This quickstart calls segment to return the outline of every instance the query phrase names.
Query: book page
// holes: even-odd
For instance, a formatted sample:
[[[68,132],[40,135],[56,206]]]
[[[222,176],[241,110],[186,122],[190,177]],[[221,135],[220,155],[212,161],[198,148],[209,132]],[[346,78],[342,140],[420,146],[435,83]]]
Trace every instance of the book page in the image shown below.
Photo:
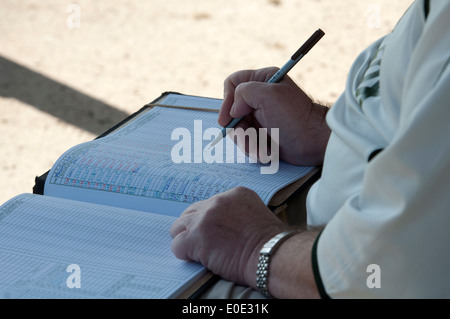
[[[217,121],[217,113],[159,107],[154,107],[123,127],[105,137],[76,146],[61,156],[51,170],[46,180],[44,193],[48,195],[138,210],[178,216],[191,204],[238,186],[243,186],[254,190],[267,205],[276,192],[285,186],[297,180],[311,171],[312,167],[299,167],[280,162],[278,172],[272,175],[261,175],[261,164],[251,163],[229,138],[224,141],[222,150],[223,154],[218,154],[222,162],[207,163],[203,155],[208,145],[216,137],[206,134],[210,128],[219,132]],[[159,103],[165,104],[191,106],[220,109],[221,100],[171,94]],[[175,163],[173,156],[173,149],[182,142],[189,142],[190,148],[186,155],[190,162]],[[176,136],[177,131],[190,135],[188,137]],[[245,158],[245,163],[238,163],[241,158]]]
[[[0,207],[0,267],[2,274],[0,278],[0,298],[40,298],[62,299],[67,298],[140,298],[163,299],[175,297],[183,291],[183,286],[189,286],[206,272],[205,268],[199,264],[182,261],[176,258],[171,251],[171,239],[169,229],[175,218],[173,217],[120,209],[38,195],[23,194],[12,199]]]

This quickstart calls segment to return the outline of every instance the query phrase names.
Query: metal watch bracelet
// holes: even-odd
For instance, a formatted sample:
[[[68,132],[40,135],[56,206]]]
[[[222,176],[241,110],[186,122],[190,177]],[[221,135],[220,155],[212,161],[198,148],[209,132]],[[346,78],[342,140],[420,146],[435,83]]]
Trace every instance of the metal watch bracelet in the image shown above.
[[[264,295],[269,298],[271,298],[268,288],[268,280],[269,270],[270,258],[276,251],[279,246],[285,241],[292,236],[300,232],[301,231],[296,230],[292,230],[283,232],[275,236],[266,243],[260,251],[260,255],[257,267],[256,276],[256,282],[258,290]]]

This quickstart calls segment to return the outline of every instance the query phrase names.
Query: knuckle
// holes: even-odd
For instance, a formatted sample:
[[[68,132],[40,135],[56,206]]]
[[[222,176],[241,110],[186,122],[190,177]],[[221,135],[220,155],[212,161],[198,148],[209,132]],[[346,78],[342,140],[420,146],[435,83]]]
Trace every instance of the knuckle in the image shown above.
[[[254,192],[251,190],[247,188],[242,186],[239,186],[234,189],[234,190],[237,194],[246,196],[253,195]]]
[[[276,73],[280,70],[280,68],[275,66],[271,66],[273,67],[268,67],[266,68],[266,72],[270,75],[274,75]]]
[[[246,193],[248,190],[248,188],[241,186],[237,186],[239,187],[234,188],[234,191],[237,193]]]
[[[223,207],[227,205],[229,201],[225,198],[224,194],[219,194],[211,198],[212,204],[209,208],[208,214],[209,213],[213,213],[218,208]]]

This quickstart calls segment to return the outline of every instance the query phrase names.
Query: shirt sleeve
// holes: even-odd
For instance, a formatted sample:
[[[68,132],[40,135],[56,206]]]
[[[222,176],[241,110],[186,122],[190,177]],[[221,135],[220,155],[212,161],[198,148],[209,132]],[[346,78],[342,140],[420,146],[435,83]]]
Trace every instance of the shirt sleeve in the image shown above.
[[[323,287],[323,295],[333,298],[450,298],[450,250],[447,245],[450,241],[450,103],[450,45],[449,26],[450,7],[449,2],[431,1],[431,8],[426,26],[414,50],[406,73],[401,103],[398,129],[391,143],[368,164],[364,173],[362,189],[359,193],[349,198],[328,224],[317,241],[313,254],[316,282]],[[374,287],[368,283],[372,278],[371,264],[378,266],[378,287]]]

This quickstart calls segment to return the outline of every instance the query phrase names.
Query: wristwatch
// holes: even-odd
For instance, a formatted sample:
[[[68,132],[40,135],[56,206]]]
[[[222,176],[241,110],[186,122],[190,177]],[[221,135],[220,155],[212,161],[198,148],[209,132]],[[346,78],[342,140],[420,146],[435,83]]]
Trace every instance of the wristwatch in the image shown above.
[[[257,267],[256,276],[256,281],[258,290],[267,297],[272,298],[268,290],[268,280],[269,270],[270,258],[276,251],[279,246],[285,241],[292,236],[300,232],[301,231],[296,230],[292,230],[283,232],[275,236],[266,243],[260,251],[260,255]]]

